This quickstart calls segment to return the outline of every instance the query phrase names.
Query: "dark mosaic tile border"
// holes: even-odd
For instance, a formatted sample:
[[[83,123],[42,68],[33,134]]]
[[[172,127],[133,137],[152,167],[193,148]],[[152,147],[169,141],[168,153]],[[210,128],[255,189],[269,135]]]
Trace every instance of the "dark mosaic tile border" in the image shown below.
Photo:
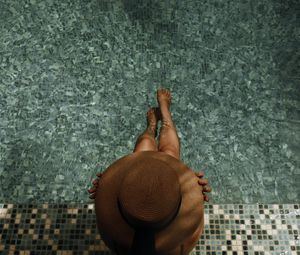
[[[67,255],[112,254],[106,247],[97,231],[94,208],[94,204],[43,204],[37,205],[23,204],[0,204],[0,254],[7,255],[52,254]],[[242,205],[235,204],[219,205],[213,205],[205,204],[205,230],[196,247],[191,253],[197,255],[203,254],[218,255],[228,254],[232,255],[247,254],[262,255],[266,254],[277,255],[300,255],[300,204],[279,204],[268,205],[264,204]]]

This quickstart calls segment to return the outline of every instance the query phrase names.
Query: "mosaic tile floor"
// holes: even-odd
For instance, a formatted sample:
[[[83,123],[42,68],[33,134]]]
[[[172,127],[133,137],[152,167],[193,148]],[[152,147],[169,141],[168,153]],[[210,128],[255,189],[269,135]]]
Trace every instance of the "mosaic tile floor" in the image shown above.
[[[97,231],[93,204],[50,204],[28,205],[0,204],[0,254],[6,255],[19,254],[58,254],[62,255],[81,254],[112,254],[106,247]],[[266,254],[277,255],[300,255],[300,205],[296,204],[268,205],[264,204],[240,205],[236,204],[218,205],[205,204],[205,230],[196,247],[191,253],[197,255],[207,254],[216,255],[230,254],[234,255],[247,254],[262,255]]]

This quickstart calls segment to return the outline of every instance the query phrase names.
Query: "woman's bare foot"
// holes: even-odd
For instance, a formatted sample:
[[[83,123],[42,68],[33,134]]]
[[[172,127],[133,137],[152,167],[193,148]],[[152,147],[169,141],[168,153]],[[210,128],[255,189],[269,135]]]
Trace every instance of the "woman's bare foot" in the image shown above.
[[[155,109],[154,108],[150,108],[147,113],[147,122],[148,126],[154,127],[155,128],[157,124],[157,118],[155,113]]]
[[[155,134],[155,138],[157,135],[157,123],[159,119],[159,116],[157,116],[157,109],[155,108],[150,108],[147,113],[147,122],[148,128]]]
[[[160,108],[161,110],[166,107],[169,111],[170,107],[171,101],[171,94],[169,90],[165,89],[158,89],[157,92],[157,100],[159,103]]]
[[[157,100],[159,104],[162,118],[161,120],[161,124],[158,150],[162,152],[164,152],[174,157],[179,160],[180,160],[180,143],[176,128],[173,122],[170,110],[171,98],[171,94],[169,90],[167,89],[158,89],[157,92]]]
[[[157,101],[158,101],[161,114],[161,117],[162,125],[170,126],[174,126],[174,124],[173,124],[170,110],[171,98],[172,98],[171,95],[170,91],[167,89],[158,89],[157,92]]]

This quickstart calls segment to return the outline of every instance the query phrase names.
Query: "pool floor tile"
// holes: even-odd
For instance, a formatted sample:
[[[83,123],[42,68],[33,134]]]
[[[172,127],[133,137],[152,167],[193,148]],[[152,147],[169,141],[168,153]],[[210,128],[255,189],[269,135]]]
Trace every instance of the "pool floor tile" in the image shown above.
[[[94,208],[94,204],[0,204],[0,254],[7,255],[18,254],[22,255],[43,254],[77,255],[102,254],[113,254],[105,245],[98,233]],[[261,255],[300,255],[300,205],[295,204],[205,204],[205,229],[195,248],[190,254],[197,255],[207,254],[214,255],[221,255],[225,254],[232,255],[246,254]]]

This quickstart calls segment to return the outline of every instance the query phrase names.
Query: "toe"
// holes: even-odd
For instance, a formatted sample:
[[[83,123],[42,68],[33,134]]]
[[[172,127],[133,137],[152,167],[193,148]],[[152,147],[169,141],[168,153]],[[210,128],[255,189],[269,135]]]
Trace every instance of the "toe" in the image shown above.
[[[198,182],[200,185],[207,185],[208,184],[208,180],[206,179],[199,179]]]
[[[147,111],[147,115],[150,116],[154,113],[154,112],[153,108],[151,108]]]
[[[152,108],[148,110],[147,114],[147,118],[149,122],[151,122],[155,121],[155,113],[153,109]]]
[[[203,177],[205,175],[204,171],[200,171],[200,172],[195,174],[199,177]]]
[[[206,192],[211,192],[212,190],[213,189],[209,186],[207,185],[203,187],[203,191]]]

